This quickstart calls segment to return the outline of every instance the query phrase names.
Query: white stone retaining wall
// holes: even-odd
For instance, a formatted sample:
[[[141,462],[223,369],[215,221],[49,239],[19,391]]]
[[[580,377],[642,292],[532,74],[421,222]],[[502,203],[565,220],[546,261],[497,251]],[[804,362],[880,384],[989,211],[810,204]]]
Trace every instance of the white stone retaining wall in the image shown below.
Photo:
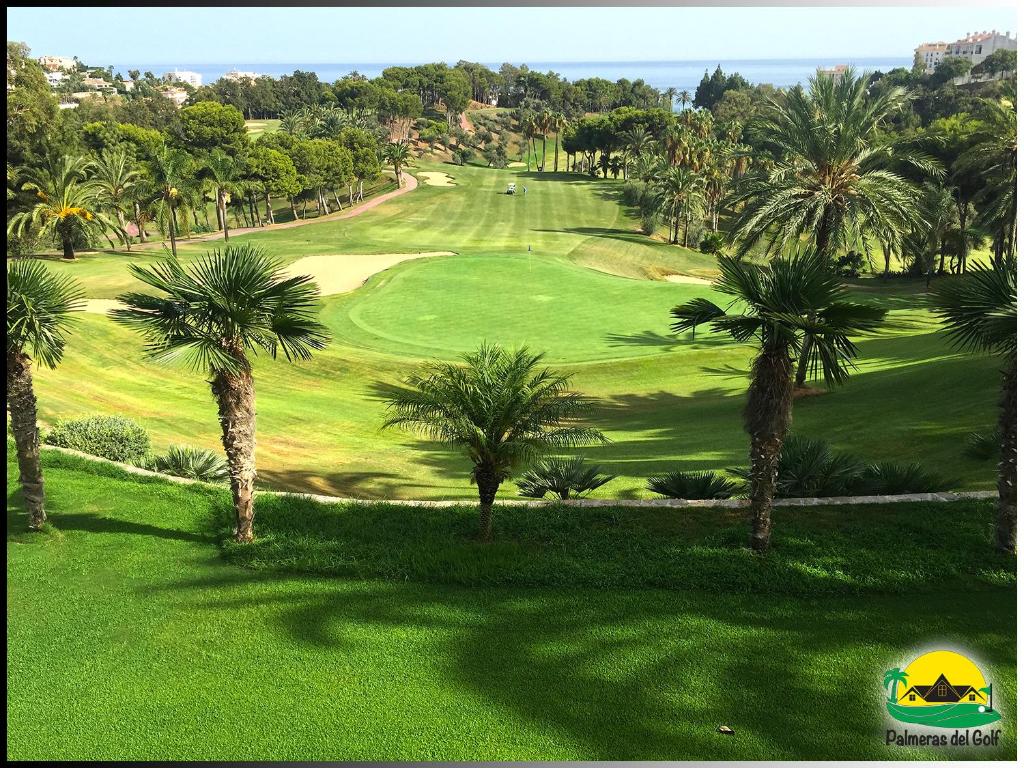
[[[566,501],[519,499],[499,499],[494,502],[499,506],[524,506],[533,507],[557,504],[580,507],[726,508],[731,509],[742,509],[750,506],[747,499],[693,500],[655,498],[651,499],[574,499]],[[998,497],[998,491],[973,491],[969,492],[944,492],[892,495],[778,499],[773,502],[776,507],[826,506],[905,503],[910,502],[947,502],[951,501],[993,499]],[[389,504],[416,507],[476,506],[476,500],[466,498],[449,500],[357,499],[315,494],[260,490],[258,495],[293,496],[331,504]],[[173,483],[214,487],[224,487],[197,480],[172,476],[90,455],[79,451],[54,446],[42,445],[43,450],[55,451],[118,467],[128,473],[158,478]]]

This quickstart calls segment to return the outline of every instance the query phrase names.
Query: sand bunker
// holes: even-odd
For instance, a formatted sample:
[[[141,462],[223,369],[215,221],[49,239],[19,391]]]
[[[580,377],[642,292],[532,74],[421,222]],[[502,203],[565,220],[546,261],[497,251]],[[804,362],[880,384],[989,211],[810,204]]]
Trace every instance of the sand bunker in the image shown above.
[[[425,184],[429,186],[450,187],[456,186],[453,180],[448,174],[440,172],[418,172],[417,175],[423,178]]]
[[[88,299],[80,306],[80,310],[88,313],[99,314],[104,314],[113,309],[123,307],[122,303],[114,299]]]
[[[692,276],[675,274],[665,275],[664,279],[669,282],[689,284],[705,285],[709,285],[713,283],[713,281],[708,279]]]
[[[434,252],[377,254],[367,255],[325,255],[304,257],[286,266],[285,271],[290,275],[311,275],[316,281],[320,289],[321,295],[330,295],[348,292],[357,289],[371,276],[404,261],[426,257],[455,255],[450,251],[432,251]]]
[[[525,162],[515,161],[516,162],[511,162],[507,164],[507,167],[511,168],[516,167],[526,167],[526,163]]]

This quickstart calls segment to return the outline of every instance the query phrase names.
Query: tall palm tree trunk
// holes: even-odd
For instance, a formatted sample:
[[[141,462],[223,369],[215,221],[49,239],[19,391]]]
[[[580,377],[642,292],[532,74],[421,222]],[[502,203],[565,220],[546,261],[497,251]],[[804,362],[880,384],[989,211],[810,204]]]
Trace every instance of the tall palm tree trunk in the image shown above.
[[[127,222],[124,212],[121,208],[117,208],[116,211],[119,227],[124,235],[124,240],[127,250],[130,251],[131,247],[131,241],[126,232]]]
[[[240,351],[237,355],[242,366],[240,373],[216,372],[210,385],[218,404],[218,414],[222,429],[222,443],[226,454],[236,520],[234,537],[237,542],[248,542],[253,540],[253,519],[254,513],[253,496],[256,473],[255,454],[255,400],[252,373]]]
[[[218,189],[217,194],[217,200],[218,218],[221,218],[223,232],[225,241],[228,241],[229,237],[229,230],[225,196],[222,189]]]
[[[1002,400],[1000,410],[1000,431],[1001,439],[998,484],[999,499],[996,532],[996,543],[1000,550],[1012,553],[1016,552],[1016,525],[1017,521],[1016,504],[1016,355],[1012,355],[1007,362],[1007,367],[1003,374]]]
[[[477,468],[476,473],[480,504],[479,529],[478,533],[481,540],[488,541],[492,538],[492,514],[493,504],[499,485],[498,479],[494,471],[490,469]]]
[[[546,132],[543,137],[542,144],[542,156],[539,169],[542,173],[546,166],[546,155],[547,137]]]
[[[135,222],[138,229],[140,243],[145,243],[147,240],[147,234],[144,227],[144,223],[142,215],[141,207],[137,201],[134,204]]]
[[[555,133],[554,144],[554,172],[558,173],[559,159],[559,139],[560,133],[557,129]]]
[[[37,424],[36,399],[33,389],[30,358],[23,353],[7,351],[7,398],[11,421],[11,428],[15,441],[22,493],[29,516],[29,527],[37,531],[45,521],[43,480],[40,463],[39,433]]]
[[[751,529],[750,546],[757,553],[764,553],[770,547],[772,507],[778,475],[778,466],[786,433],[790,422],[793,396],[792,365],[785,348],[768,348],[759,353],[754,362],[744,417],[751,440],[750,456],[751,464],[750,491]]]
[[[275,224],[274,217],[270,194],[269,190],[264,190],[264,197],[266,213],[266,217],[269,224]]]
[[[171,245],[172,254],[176,259],[177,255],[176,232],[175,207],[172,202],[170,206],[170,214],[168,218],[168,228]]]

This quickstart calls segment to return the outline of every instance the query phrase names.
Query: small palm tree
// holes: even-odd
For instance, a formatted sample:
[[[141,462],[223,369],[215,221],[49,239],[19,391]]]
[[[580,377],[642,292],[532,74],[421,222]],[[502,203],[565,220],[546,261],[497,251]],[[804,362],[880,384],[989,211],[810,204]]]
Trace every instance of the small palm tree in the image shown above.
[[[182,361],[191,369],[208,375],[219,414],[236,515],[235,538],[239,543],[253,540],[253,491],[256,474],[255,455],[255,400],[250,356],[262,349],[275,358],[280,348],[289,361],[309,359],[313,351],[323,349],[328,341],[327,329],[316,320],[319,291],[310,276],[286,277],[279,263],[256,246],[242,245],[213,251],[185,266],[172,257],[150,266],[128,265],[131,273],[156,293],[127,293],[118,298],[126,307],[111,311],[113,319],[139,331],[145,339],[147,356],[159,361]]]
[[[100,204],[113,212],[117,219],[120,231],[124,234],[124,243],[130,251],[131,239],[127,234],[127,225],[126,210],[134,207],[141,182],[141,174],[132,157],[124,146],[117,146],[103,151],[95,164],[92,177],[97,199]]]
[[[560,134],[565,130],[569,123],[567,116],[563,112],[555,111],[550,114],[549,127],[554,133],[554,171],[558,173],[559,157]]]
[[[168,231],[171,243],[172,255],[177,256],[176,242],[177,238],[177,229],[176,214],[178,207],[186,195],[186,188],[190,182],[188,174],[191,162],[187,153],[180,149],[163,147],[155,155],[149,169],[155,201],[168,222]]]
[[[494,345],[483,344],[478,350],[462,357],[463,365],[445,362],[429,363],[390,393],[384,426],[410,429],[464,452],[474,466],[470,477],[478,488],[480,507],[479,533],[482,540],[491,539],[493,501],[501,484],[519,469],[550,450],[577,447],[605,440],[601,433],[578,422],[592,410],[590,401],[569,389],[571,377],[540,366],[542,355],[533,355],[525,347],[511,352]]]
[[[558,458],[544,459],[536,466],[527,471],[522,478],[516,482],[520,495],[529,498],[541,498],[550,493],[562,500],[568,500],[574,496],[578,498],[586,495],[613,480],[615,476],[601,474],[601,466],[587,466],[583,457],[576,456],[568,459]]]
[[[391,165],[394,171],[398,185],[403,187],[402,168],[408,165],[411,159],[411,153],[407,142],[403,141],[390,142],[384,146],[382,152],[384,160]]]
[[[683,240],[683,246],[687,245],[689,223],[695,212],[703,205],[704,199],[703,185],[699,176],[688,168],[676,165],[671,165],[664,168],[657,179],[656,188],[669,222],[669,243],[679,243],[679,231],[681,223],[685,222]]]
[[[751,547],[758,552],[766,551],[770,544],[772,502],[774,498],[783,443],[792,419],[793,383],[793,361],[805,338],[810,337],[814,358],[829,386],[845,380],[857,350],[850,336],[874,330],[885,316],[886,310],[845,300],[846,289],[832,271],[828,258],[809,248],[790,257],[778,257],[764,266],[747,263],[736,257],[718,257],[720,273],[714,289],[732,298],[742,311],[731,315],[708,299],[698,298],[673,309],[673,331],[682,332],[707,324],[743,343],[754,342],[759,349],[753,361],[744,419],[751,442]]]
[[[35,192],[38,201],[31,210],[18,212],[8,220],[7,235],[23,236],[30,229],[61,243],[64,259],[74,260],[76,243],[89,240],[96,234],[105,234],[122,232],[100,209],[95,185],[85,179],[93,164],[84,158],[65,155],[50,159],[43,167],[26,169],[23,174],[22,190]]]
[[[22,493],[27,507],[30,528],[39,529],[45,521],[43,479],[41,471],[36,406],[32,375],[32,362],[54,369],[62,358],[71,312],[79,308],[83,292],[71,277],[52,274],[40,261],[19,259],[7,262],[7,401],[16,447]]]
[[[890,689],[890,702],[895,703],[898,699],[898,689],[901,683],[905,688],[908,680],[908,674],[898,668],[892,668],[886,671],[883,678],[883,687]]]
[[[220,149],[214,149],[206,159],[204,166],[204,170],[215,190],[218,222],[222,227],[225,241],[229,240],[229,230],[227,214],[227,204],[241,174],[240,162]]]
[[[1016,552],[1016,322],[1017,316],[1016,259],[1008,259],[990,269],[974,268],[963,276],[946,280],[937,287],[933,299],[933,306],[947,332],[956,346],[964,350],[994,353],[1003,359],[1002,388],[998,429],[1000,437],[998,480],[999,499],[996,532],[996,544],[1001,551]]]

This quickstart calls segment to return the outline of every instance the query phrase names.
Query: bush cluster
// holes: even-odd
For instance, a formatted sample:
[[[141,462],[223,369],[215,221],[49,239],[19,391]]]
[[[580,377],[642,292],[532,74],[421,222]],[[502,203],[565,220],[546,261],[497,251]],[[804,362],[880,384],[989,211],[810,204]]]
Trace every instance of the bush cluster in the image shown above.
[[[72,449],[110,460],[125,463],[137,463],[143,460],[149,452],[150,442],[146,430],[138,423],[128,418],[117,416],[96,415],[78,419],[58,420],[51,431],[43,438],[46,444]]]

